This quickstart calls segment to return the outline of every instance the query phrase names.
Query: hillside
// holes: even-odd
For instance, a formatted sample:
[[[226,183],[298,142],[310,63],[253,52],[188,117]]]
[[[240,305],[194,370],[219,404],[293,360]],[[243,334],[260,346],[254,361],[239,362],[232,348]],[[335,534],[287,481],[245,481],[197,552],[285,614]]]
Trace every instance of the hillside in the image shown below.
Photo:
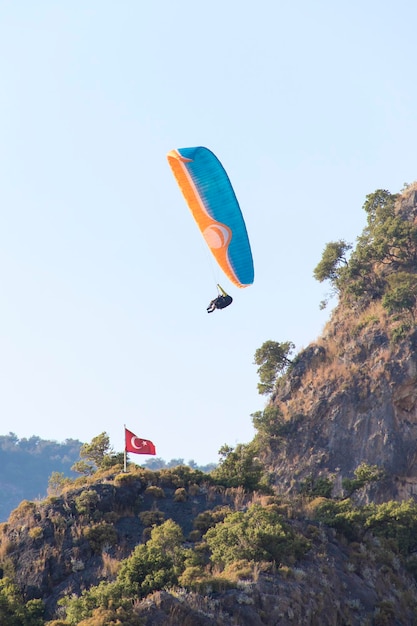
[[[320,338],[290,359],[290,342],[269,345],[280,349],[265,351],[260,390],[269,396],[264,410],[252,416],[257,433],[250,444],[222,448],[220,464],[209,473],[183,465],[155,470],[129,465],[125,474],[118,455],[99,453],[93,442],[82,449],[91,455],[88,473],[76,479],[58,481],[47,499],[37,502],[23,501],[0,528],[0,622],[13,626],[158,626],[276,626],[299,625],[325,626],[411,626],[417,623],[417,468],[416,457],[417,401],[417,184],[396,195],[380,189],[366,198],[367,225],[354,246],[342,241],[328,243],[314,276],[329,283],[338,301]]]
[[[28,614],[16,622],[0,607],[0,617],[8,618],[7,624],[43,624],[54,618],[50,625],[79,624],[85,626],[118,624],[225,625],[320,624],[386,624],[386,616],[396,615],[399,624],[410,624],[417,604],[417,591],[411,567],[395,544],[395,532],[388,543],[385,536],[366,536],[361,527],[345,519],[345,535],[317,518],[319,502],[295,499],[284,499],[217,485],[208,476],[185,467],[153,472],[139,468],[124,474],[108,470],[88,479],[79,479],[58,497],[51,497],[43,503],[22,502],[0,529],[0,552],[4,581],[13,578],[26,604]],[[414,521],[409,530],[410,536],[417,531],[417,510],[405,512]],[[210,530],[226,525],[230,532],[209,538]],[[131,604],[130,595],[144,598]],[[2,589],[9,602],[11,593]]]
[[[285,424],[286,436],[270,440],[270,455],[265,461],[279,491],[291,491],[303,481],[326,477],[333,481],[336,495],[342,493],[342,479],[353,478],[355,469],[363,462],[380,467],[385,477],[362,494],[363,501],[382,502],[391,499],[406,499],[417,494],[417,363],[416,290],[417,252],[417,186],[413,185],[398,197],[378,192],[368,200],[368,219],[374,231],[368,226],[358,241],[358,245],[349,262],[355,270],[346,276],[348,266],[344,266],[335,280],[340,299],[321,337],[298,355],[284,377],[279,380],[272,395],[271,404]],[[366,246],[378,246],[377,260],[370,262]],[[365,268],[362,277],[355,267],[359,259]],[[407,246],[404,253],[399,246]]]
[[[48,491],[48,483],[53,473],[61,474],[65,477],[74,478],[78,475],[72,468],[79,458],[82,441],[68,439],[63,442],[45,440],[35,435],[20,439],[12,431],[8,435],[0,436],[0,488],[2,496],[0,503],[0,523],[6,521],[12,510],[16,508],[22,500],[32,500],[45,498]],[[144,467],[155,470],[183,465],[189,465],[193,468],[208,472],[215,468],[215,463],[204,466],[198,466],[192,459],[187,463],[182,459],[172,459],[168,462],[159,457],[150,457],[143,463]]]

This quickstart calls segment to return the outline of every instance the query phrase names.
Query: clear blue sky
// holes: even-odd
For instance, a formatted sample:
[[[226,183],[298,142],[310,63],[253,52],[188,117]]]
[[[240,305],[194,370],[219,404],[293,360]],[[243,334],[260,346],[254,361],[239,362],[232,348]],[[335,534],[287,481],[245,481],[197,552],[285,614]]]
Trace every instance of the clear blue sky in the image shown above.
[[[139,436],[153,440],[162,459],[181,458],[203,464],[217,461],[220,446],[248,442],[254,434],[250,414],[264,408],[266,399],[258,394],[254,352],[265,340],[293,341],[299,350],[318,338],[331,311],[318,310],[327,289],[311,276],[327,242],[341,238],[354,242],[366,223],[362,206],[366,195],[381,187],[396,192],[417,178],[416,4],[411,1],[275,1],[213,0],[209,3],[165,0],[14,1],[0,0],[0,286],[0,398],[1,432],[59,440],[75,438],[85,441],[106,430],[116,451],[123,449],[123,423]],[[245,217],[255,261],[255,284],[238,291],[216,269],[178,189],[165,158],[171,148],[205,145],[218,155],[230,177]],[[208,316],[205,308],[216,293],[217,280],[234,298],[233,306]]]

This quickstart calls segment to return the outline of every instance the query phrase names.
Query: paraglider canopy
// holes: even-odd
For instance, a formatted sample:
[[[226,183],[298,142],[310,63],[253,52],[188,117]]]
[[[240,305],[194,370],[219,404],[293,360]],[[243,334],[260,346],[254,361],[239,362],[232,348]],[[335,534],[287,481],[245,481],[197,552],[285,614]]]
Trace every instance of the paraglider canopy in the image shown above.
[[[239,287],[246,287],[254,282],[254,270],[251,250],[245,223],[235,194],[227,174],[217,157],[208,149],[204,147],[193,147],[176,149],[169,152],[167,158],[177,182],[205,240],[220,267],[232,283]]]

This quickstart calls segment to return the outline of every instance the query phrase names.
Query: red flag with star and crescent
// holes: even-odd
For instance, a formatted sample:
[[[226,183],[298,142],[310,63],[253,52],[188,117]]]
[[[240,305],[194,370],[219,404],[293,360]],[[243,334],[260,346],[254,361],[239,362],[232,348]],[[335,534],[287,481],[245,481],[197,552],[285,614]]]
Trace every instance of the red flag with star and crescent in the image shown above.
[[[125,451],[128,452],[138,454],[143,454],[156,455],[156,449],[154,444],[149,440],[144,439],[137,436],[129,430],[125,428]]]

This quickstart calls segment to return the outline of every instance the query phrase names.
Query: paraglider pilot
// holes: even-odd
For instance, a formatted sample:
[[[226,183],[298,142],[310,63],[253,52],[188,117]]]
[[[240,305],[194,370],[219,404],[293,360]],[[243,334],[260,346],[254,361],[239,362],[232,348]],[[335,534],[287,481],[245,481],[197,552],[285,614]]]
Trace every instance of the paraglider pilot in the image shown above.
[[[217,285],[220,293],[216,298],[212,300],[207,308],[207,312],[210,313],[217,309],[221,309],[225,308],[231,304],[233,300],[232,297],[225,292],[220,285]]]

